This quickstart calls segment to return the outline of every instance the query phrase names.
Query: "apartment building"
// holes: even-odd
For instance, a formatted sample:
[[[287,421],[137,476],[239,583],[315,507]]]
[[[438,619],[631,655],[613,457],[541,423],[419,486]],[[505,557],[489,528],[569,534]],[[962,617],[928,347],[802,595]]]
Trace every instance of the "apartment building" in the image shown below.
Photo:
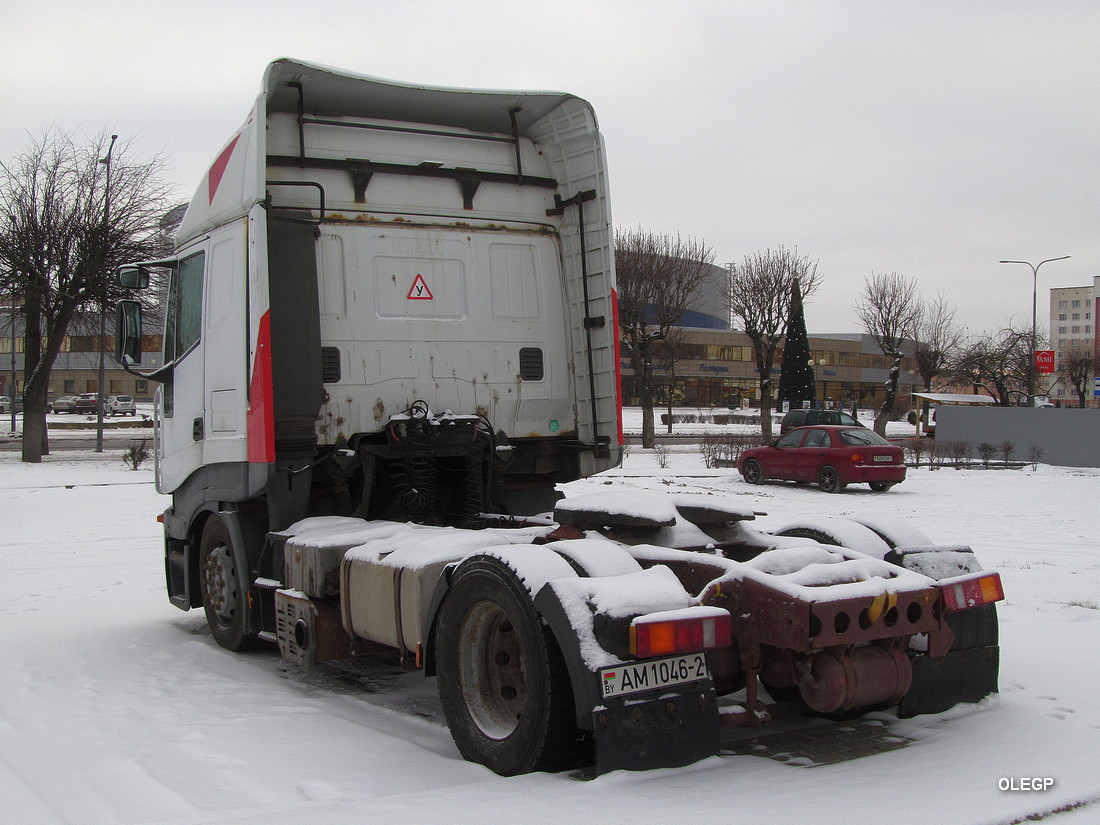
[[[1100,276],[1094,276],[1092,285],[1050,289],[1050,313],[1049,322],[1050,336],[1055,353],[1055,373],[1047,377],[1048,394],[1052,399],[1061,403],[1076,406],[1078,402],[1076,390],[1061,378],[1061,371],[1068,357],[1075,352],[1092,354],[1094,362],[1100,362],[1100,335],[1095,314],[1100,296]],[[1097,406],[1098,400],[1094,393],[1095,373],[1088,386],[1087,406]]]

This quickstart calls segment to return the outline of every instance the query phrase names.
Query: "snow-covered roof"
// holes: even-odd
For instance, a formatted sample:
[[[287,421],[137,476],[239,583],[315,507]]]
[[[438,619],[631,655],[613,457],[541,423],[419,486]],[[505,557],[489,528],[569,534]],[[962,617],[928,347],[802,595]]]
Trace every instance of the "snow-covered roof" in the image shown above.
[[[953,393],[921,393],[913,392],[913,397],[929,400],[934,403],[947,404],[991,404],[995,403],[995,399],[989,396],[975,394]]]

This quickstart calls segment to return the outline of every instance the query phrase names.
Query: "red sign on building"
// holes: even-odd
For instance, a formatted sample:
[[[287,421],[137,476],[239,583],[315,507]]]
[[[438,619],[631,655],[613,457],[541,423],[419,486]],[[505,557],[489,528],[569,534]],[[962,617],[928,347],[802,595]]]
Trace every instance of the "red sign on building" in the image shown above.
[[[1055,352],[1050,350],[1035,351],[1035,365],[1037,373],[1044,374],[1049,374],[1055,372]]]

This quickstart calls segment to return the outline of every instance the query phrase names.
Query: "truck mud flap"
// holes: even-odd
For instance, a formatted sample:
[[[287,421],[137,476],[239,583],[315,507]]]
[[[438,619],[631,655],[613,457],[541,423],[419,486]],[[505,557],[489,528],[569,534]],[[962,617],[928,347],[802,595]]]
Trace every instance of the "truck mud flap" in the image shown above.
[[[616,770],[642,770],[683,766],[719,754],[721,725],[715,688],[709,678],[691,683],[619,698],[603,697],[600,677],[586,662],[581,649],[581,632],[573,626],[571,618],[549,583],[533,599],[535,609],[550,628],[565,660],[573,688],[577,728],[594,732],[596,751],[595,776]]]
[[[959,703],[975,703],[998,690],[999,645],[950,651],[946,656],[938,659],[921,654],[912,658],[912,687],[898,705],[898,716],[905,718],[923,714],[944,712]]]
[[[610,703],[593,711],[596,747],[596,773],[601,774],[616,770],[642,770],[683,766],[720,753],[720,726],[716,694],[712,686],[707,685],[680,695],[665,695],[649,700],[633,699]]]

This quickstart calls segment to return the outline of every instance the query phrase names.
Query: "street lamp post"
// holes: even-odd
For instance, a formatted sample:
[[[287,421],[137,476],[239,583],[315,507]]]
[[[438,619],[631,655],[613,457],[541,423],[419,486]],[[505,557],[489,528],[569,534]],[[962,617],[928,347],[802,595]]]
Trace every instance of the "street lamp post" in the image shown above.
[[[816,406],[816,386],[818,382],[817,374],[818,376],[817,366],[820,364],[823,368],[826,363],[826,359],[823,358],[816,362],[811,356],[807,363],[810,368],[811,368],[815,383],[814,402]],[[822,409],[825,405],[825,386],[823,382],[822,387]]]
[[[10,412],[11,416],[11,432],[16,432],[16,413],[14,399],[18,396],[17,377],[16,344],[17,339],[16,334],[16,294],[15,281],[13,280],[10,318],[11,324],[11,387],[10,392],[12,399],[12,403]]]
[[[106,273],[101,271],[100,275],[103,280],[104,297],[100,307],[99,351],[97,401],[97,421],[96,452],[103,452],[104,424],[104,406],[105,360],[103,343],[105,335],[106,299]],[[103,216],[104,224],[103,232],[101,265],[104,270],[107,265],[107,248],[108,244],[110,207],[109,194],[112,150],[118,136],[112,134],[106,157],[100,159],[98,163],[105,164],[106,168]]]
[[[1037,347],[1037,271],[1044,264],[1049,262],[1067,259],[1072,256],[1063,256],[1044,260],[1035,266],[1028,261],[1010,260],[1000,260],[1000,264],[1023,264],[1029,266],[1033,273],[1033,292],[1031,338],[1031,352],[1028,367],[1028,396],[1029,406],[1034,406],[1035,400],[1036,367],[1035,362]]]

